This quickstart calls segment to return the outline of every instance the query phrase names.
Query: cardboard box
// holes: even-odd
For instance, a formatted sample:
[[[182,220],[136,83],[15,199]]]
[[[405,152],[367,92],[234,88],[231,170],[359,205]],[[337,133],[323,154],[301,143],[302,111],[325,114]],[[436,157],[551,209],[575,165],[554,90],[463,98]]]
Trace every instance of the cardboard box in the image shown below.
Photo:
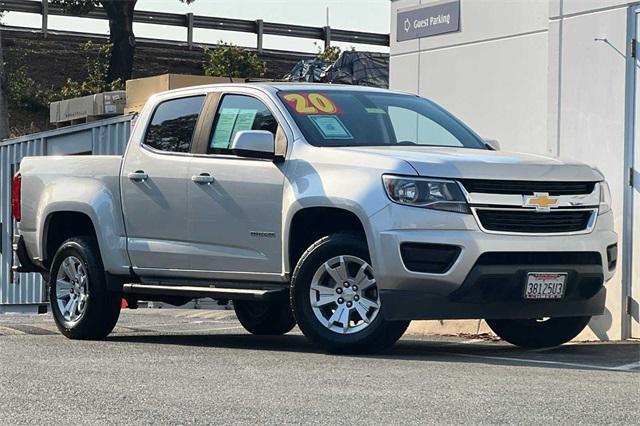
[[[229,83],[229,78],[225,77],[217,77],[175,74],[166,74],[157,76],[130,80],[126,81],[126,93],[127,103],[124,112],[126,114],[139,112],[150,97],[157,93],[169,90],[186,87],[210,84]],[[233,78],[233,83],[241,83],[246,80],[242,78]]]
[[[66,100],[54,102],[50,103],[50,122],[54,124],[80,120],[92,119],[98,117],[103,117],[123,114],[126,103],[126,93],[123,91],[112,91]]]

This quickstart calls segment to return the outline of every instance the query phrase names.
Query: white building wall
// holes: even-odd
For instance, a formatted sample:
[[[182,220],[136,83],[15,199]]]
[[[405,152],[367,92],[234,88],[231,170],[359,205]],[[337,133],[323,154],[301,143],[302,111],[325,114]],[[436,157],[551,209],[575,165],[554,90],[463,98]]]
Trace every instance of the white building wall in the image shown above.
[[[546,124],[547,106],[546,78],[547,62],[547,32],[543,32],[489,41],[481,41],[454,47],[426,51],[420,54],[419,94],[433,100],[462,119],[483,137],[498,140],[504,150],[523,151],[542,153],[546,152],[547,128]],[[515,101],[526,98],[526,102]]]
[[[459,117],[485,138],[498,140],[506,150],[525,151],[545,153],[547,136],[546,116],[547,112],[547,28],[549,5],[539,0],[502,1],[461,0],[461,32],[403,42],[396,42],[396,10],[438,2],[433,0],[392,1],[392,20],[390,78],[390,88],[419,94],[433,100]],[[527,102],[514,102],[514,99],[527,99]]]
[[[416,93],[434,100],[459,117],[486,138],[499,140],[504,150],[542,153],[575,159],[598,166],[611,184],[620,250],[622,254],[623,193],[625,182],[624,157],[625,60],[627,36],[627,0],[523,0],[515,1],[493,0],[461,0],[461,32],[396,43],[396,10],[422,4],[437,3],[437,0],[392,1],[392,18],[390,77],[390,88]],[[617,339],[621,337],[622,309],[622,269],[619,263],[617,275],[607,284],[608,294],[605,315],[594,319],[581,338]],[[610,44],[593,39],[606,38]]]
[[[625,86],[627,31],[627,3],[619,1],[587,1],[565,0],[560,14],[550,17],[550,36],[561,41],[560,50],[551,51],[550,55],[556,56],[555,67],[549,69],[549,79],[557,82],[555,86],[559,93],[549,95],[558,99],[555,116],[549,116],[549,135],[557,138],[550,141],[550,146],[556,145],[556,155],[573,159],[597,166],[604,174],[612,189],[616,229],[619,236],[619,253],[622,253],[623,217],[623,199],[626,182],[625,167]],[[623,310],[622,295],[622,268],[619,264],[615,278],[607,284],[608,294],[605,315],[595,318],[590,325],[591,331],[600,339],[620,339]],[[590,3],[596,10],[586,9]],[[595,38],[608,40],[601,42]]]

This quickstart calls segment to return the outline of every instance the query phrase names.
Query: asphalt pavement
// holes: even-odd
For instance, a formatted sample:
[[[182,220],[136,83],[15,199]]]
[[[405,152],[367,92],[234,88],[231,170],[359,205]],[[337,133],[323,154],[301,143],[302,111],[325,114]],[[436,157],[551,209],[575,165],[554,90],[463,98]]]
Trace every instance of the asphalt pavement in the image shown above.
[[[310,344],[297,329],[282,337],[255,337],[244,332],[231,311],[164,309],[124,310],[115,332],[105,341],[70,341],[57,333],[51,315],[0,315],[0,424],[299,424],[640,424],[640,346],[639,342],[571,344],[548,350],[525,351],[504,343],[477,338],[432,336],[419,338],[406,336],[388,352],[373,356],[330,356]]]

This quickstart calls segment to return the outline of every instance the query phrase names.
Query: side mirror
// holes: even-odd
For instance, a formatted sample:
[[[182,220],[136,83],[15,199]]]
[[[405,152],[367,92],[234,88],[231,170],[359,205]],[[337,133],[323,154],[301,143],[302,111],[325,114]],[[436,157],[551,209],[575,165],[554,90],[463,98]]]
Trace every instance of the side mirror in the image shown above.
[[[500,145],[499,141],[492,139],[485,139],[484,141],[486,146],[491,150],[497,151],[500,150]]]
[[[232,152],[239,156],[254,158],[258,158],[273,159],[275,150],[275,140],[274,136],[271,132],[262,130],[247,130],[237,132],[232,142],[231,147]]]

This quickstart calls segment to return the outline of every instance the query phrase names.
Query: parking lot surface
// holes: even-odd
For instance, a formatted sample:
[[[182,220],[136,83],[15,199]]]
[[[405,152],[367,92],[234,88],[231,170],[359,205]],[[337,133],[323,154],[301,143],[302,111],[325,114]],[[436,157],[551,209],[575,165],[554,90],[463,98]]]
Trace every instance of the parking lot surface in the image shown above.
[[[70,341],[57,333],[51,315],[0,315],[0,422],[4,424],[48,423],[81,424],[111,423],[156,424],[256,423],[453,424],[640,424],[640,345],[636,342],[571,344],[548,350],[525,351],[504,343],[465,338],[433,336],[422,338],[406,336],[395,346],[383,354],[368,356],[330,356],[311,345],[297,329],[282,337],[258,337],[246,334],[231,311],[164,309],[124,310],[115,332],[105,341]]]

